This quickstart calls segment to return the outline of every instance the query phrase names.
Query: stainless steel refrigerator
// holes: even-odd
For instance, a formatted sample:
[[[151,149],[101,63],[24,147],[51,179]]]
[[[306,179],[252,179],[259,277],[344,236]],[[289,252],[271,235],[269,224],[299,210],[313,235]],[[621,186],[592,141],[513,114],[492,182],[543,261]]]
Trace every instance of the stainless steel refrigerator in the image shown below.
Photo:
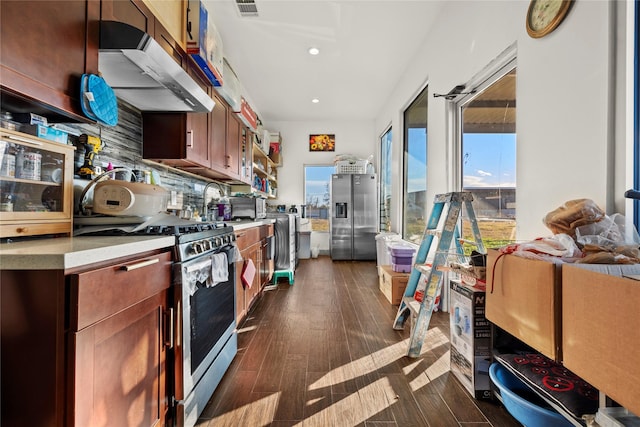
[[[377,255],[375,237],[377,230],[377,183],[376,174],[332,174],[330,193],[331,202],[330,228],[331,232],[330,247],[330,255],[333,260],[375,260]]]

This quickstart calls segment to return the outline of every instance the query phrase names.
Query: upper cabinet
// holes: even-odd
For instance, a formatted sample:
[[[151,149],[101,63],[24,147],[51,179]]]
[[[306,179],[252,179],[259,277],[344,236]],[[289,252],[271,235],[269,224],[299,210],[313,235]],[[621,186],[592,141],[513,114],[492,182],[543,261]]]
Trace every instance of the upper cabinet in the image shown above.
[[[80,104],[80,79],[83,73],[98,73],[98,25],[101,3],[91,0],[81,1],[33,1],[28,3],[17,1],[0,1],[0,68],[3,109],[19,112],[35,112],[56,121],[89,121],[82,112]]]
[[[155,38],[155,18],[150,9],[146,6],[142,0],[103,0],[100,2],[101,8],[100,20],[106,20],[117,21],[131,25],[150,35]]]
[[[184,24],[186,20],[185,12],[186,2],[182,0],[144,0],[144,2],[152,12],[156,18],[156,22],[161,22],[163,26],[170,35],[172,39],[177,41],[184,49],[185,45],[185,31]]]

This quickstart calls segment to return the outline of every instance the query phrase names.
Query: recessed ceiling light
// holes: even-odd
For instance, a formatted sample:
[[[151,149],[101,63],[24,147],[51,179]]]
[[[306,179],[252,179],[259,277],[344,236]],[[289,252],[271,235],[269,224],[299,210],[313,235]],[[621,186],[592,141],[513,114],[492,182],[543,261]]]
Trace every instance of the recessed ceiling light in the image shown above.
[[[310,101],[313,103],[318,103],[320,102],[319,99],[315,98]]]
[[[308,53],[312,55],[318,55],[320,53],[319,49],[315,47],[312,47],[308,49]]]

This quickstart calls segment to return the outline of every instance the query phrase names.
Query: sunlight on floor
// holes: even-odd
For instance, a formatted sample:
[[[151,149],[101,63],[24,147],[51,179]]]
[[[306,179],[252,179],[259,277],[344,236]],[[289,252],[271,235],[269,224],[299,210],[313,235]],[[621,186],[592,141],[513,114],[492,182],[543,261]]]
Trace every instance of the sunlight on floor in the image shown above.
[[[405,356],[407,352],[409,339],[407,339],[377,351],[371,354],[334,369],[309,386],[309,390],[314,390],[334,385],[363,376],[396,361]],[[421,355],[425,353],[448,343],[448,337],[438,328],[431,328],[427,334],[422,348]],[[405,371],[405,375],[409,373],[411,370]],[[416,359],[420,363],[423,359]],[[417,366],[417,363],[409,366]]]
[[[218,417],[211,419],[208,423],[209,426],[223,427],[227,425],[230,427],[236,427],[240,425],[251,426],[265,426],[270,424],[270,421],[265,424],[264,420],[273,420],[281,395],[280,391],[267,396],[222,414]]]
[[[357,393],[353,393],[330,406],[310,416],[294,426],[326,426],[327,420],[333,420],[332,425],[359,425],[379,412],[391,405],[387,396],[394,394],[393,388],[386,378],[382,378],[374,382],[359,389]]]

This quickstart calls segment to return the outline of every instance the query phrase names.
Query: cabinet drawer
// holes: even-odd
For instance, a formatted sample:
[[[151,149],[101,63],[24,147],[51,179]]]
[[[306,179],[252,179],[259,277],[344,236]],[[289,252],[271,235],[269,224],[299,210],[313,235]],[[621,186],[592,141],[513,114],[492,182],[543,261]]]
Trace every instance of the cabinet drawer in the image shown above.
[[[260,227],[254,227],[234,232],[236,235],[236,243],[238,247],[241,251],[246,249],[250,246],[260,241]]]
[[[133,259],[106,267],[82,273],[70,275],[71,295],[70,326],[71,330],[78,331],[96,322],[160,292],[171,285],[171,252],[165,252],[155,255]]]

